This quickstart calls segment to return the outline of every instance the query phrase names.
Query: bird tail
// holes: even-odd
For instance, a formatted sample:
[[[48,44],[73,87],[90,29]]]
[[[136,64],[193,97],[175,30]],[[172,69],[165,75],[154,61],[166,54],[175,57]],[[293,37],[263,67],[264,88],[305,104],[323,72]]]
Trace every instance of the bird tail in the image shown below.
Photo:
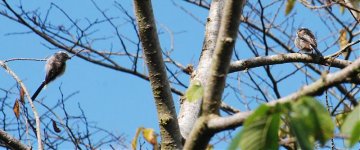
[[[323,56],[319,50],[315,47],[311,46],[314,51],[320,56],[323,57]]]
[[[47,82],[43,81],[36,91],[31,98],[33,100],[35,100],[38,95],[44,87],[46,84],[46,83]]]

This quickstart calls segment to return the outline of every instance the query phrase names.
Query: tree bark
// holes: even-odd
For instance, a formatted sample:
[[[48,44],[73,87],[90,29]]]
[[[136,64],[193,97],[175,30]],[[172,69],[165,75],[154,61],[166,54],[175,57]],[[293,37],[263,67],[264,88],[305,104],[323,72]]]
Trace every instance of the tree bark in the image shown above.
[[[193,77],[190,82],[195,80],[199,81],[203,87],[207,86],[207,82],[209,77],[209,73],[208,72],[211,66],[212,58],[216,43],[220,27],[222,12],[224,4],[224,0],[213,0],[210,8],[205,31],[205,36],[202,51],[197,68],[197,70],[193,73]],[[190,133],[199,115],[202,101],[201,99],[194,102],[191,102],[184,100],[180,107],[179,117],[178,118],[180,129],[182,136],[186,139]]]
[[[4,131],[2,130],[0,130],[0,141],[2,141],[2,143],[10,147],[7,147],[11,149],[22,150],[30,150],[31,148],[22,143],[18,140]]]
[[[155,102],[157,109],[158,116],[160,129],[161,143],[161,149],[182,149],[181,137],[172,96],[170,87],[165,68],[164,63],[162,56],[162,52],[158,38],[157,33],[153,12],[150,0],[134,0],[135,12],[137,20],[139,30],[139,34],[142,45],[144,55],[146,64],[149,72],[149,77]]]
[[[221,20],[221,24],[217,40],[212,62],[211,67],[209,71],[210,74],[207,86],[205,86],[203,102],[202,107],[202,113],[200,117],[196,122],[194,128],[191,132],[185,144],[184,149],[205,149],[212,136],[216,133],[207,127],[207,124],[210,119],[218,116],[221,102],[221,98],[224,88],[226,81],[226,76],[228,72],[233,50],[237,36],[237,32],[239,27],[241,13],[246,0],[226,0],[223,13],[224,15]]]
[[[332,87],[340,84],[344,82],[350,78],[358,78],[356,77],[360,72],[360,58],[359,58],[343,69],[334,73],[328,74],[319,79],[313,83],[300,89],[296,92],[289,95],[273,101],[266,104],[269,105],[274,105],[278,103],[284,103],[294,101],[303,96],[314,96],[319,95],[328,89]],[[208,130],[211,130],[217,132],[221,131],[235,128],[242,125],[245,120],[251,115],[252,111],[248,111],[246,112],[240,112],[236,114],[230,116],[224,117],[213,117],[208,120],[207,126]]]

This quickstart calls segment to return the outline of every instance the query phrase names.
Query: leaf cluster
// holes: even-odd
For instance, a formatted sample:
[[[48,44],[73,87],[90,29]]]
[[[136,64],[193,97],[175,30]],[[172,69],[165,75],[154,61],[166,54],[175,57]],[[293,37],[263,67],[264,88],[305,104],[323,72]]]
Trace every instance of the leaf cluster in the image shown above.
[[[330,115],[323,105],[315,99],[311,97],[302,97],[294,102],[280,104],[276,104],[275,106],[262,105],[256,109],[252,115],[245,121],[242,131],[235,137],[230,145],[229,149],[232,150],[239,148],[244,149],[258,150],[265,149],[278,149],[279,147],[280,140],[286,138],[290,139],[293,138],[297,141],[293,146],[294,150],[298,145],[301,149],[308,150],[314,149],[316,141],[323,147],[327,141],[334,137],[334,130],[335,126]],[[346,118],[341,128],[341,133],[345,135],[346,139],[346,144],[350,147],[360,140],[360,107],[358,106]],[[288,135],[285,134],[288,129]]]

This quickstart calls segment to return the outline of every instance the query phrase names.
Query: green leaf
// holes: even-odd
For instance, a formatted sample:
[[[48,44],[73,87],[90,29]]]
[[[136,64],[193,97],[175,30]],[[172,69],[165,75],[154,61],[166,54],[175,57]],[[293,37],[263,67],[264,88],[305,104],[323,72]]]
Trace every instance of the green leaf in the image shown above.
[[[348,145],[352,145],[352,146],[358,142],[359,140],[360,142],[360,122],[357,122],[352,131],[352,134],[349,141],[351,143]]]
[[[314,122],[309,117],[310,109],[301,105],[294,105],[294,106],[289,115],[289,124],[291,132],[293,133],[297,140],[297,141],[302,149],[306,150],[313,149],[315,139],[311,136],[314,131],[314,126],[312,122]]]
[[[301,148],[304,149],[314,149],[314,141],[319,141],[322,146],[333,136],[334,128],[334,124],[330,116],[325,108],[315,99],[311,97],[303,97],[296,101],[292,106],[288,116],[290,121],[290,129],[297,139]]]
[[[200,81],[196,80],[193,80],[187,90],[185,95],[187,100],[190,102],[193,102],[202,98],[204,91]]]
[[[294,7],[296,0],[288,0],[285,7],[285,14],[287,17],[288,13],[289,15],[290,13]]]
[[[358,105],[346,118],[344,123],[341,128],[341,133],[348,137],[350,137],[349,138],[345,140],[345,144],[349,147],[351,147],[355,144],[360,140],[360,105]]]
[[[311,115],[313,118],[315,126],[315,137],[317,141],[318,139],[320,143],[323,147],[325,145],[327,141],[333,137],[334,129],[335,126],[333,122],[329,113],[325,107],[315,99],[311,97],[303,97],[305,98],[304,100],[308,106],[312,109],[313,115]]]
[[[342,113],[338,114],[335,116],[336,124],[339,128],[342,126],[347,116],[347,113]]]
[[[241,132],[235,137],[230,145],[229,149],[232,150],[236,149],[240,146],[242,150],[243,149],[259,150],[266,149],[279,149],[278,138],[278,132],[280,121],[280,112],[281,106],[277,105],[272,107],[264,105],[262,105],[256,109],[254,113],[245,121],[244,126]]]
[[[243,132],[239,132],[235,137],[236,138],[233,138],[229,146],[228,150],[235,150],[239,148],[240,147],[239,143],[240,145],[240,142],[242,134],[241,133]]]
[[[344,7],[340,5],[340,8],[339,9],[341,14],[344,14]]]

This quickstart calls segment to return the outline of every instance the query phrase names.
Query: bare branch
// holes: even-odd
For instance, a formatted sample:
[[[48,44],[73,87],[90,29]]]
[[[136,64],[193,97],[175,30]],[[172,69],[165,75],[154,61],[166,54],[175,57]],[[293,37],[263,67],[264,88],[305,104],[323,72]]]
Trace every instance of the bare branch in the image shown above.
[[[19,150],[31,150],[31,147],[28,147],[28,146],[24,144],[20,141],[13,137],[9,134],[2,130],[0,130],[0,140],[6,145],[10,147],[8,148]]]
[[[237,71],[241,71],[266,65],[271,65],[289,63],[298,62],[307,63],[311,63],[320,64],[325,66],[329,66],[339,68],[343,68],[351,64],[351,62],[346,60],[339,59],[333,58],[324,59],[317,57],[319,56],[305,54],[295,53],[291,53],[287,54],[284,54],[265,56],[249,58],[250,59],[236,61],[231,63],[229,73],[235,72]]]
[[[0,66],[2,66],[16,81],[24,91],[28,101],[31,107],[35,118],[36,126],[36,132],[38,148],[39,150],[43,150],[43,148],[41,136],[40,123],[40,119],[37,111],[32,99],[31,98],[28,91],[26,87],[17,75],[2,61],[0,61]]]

